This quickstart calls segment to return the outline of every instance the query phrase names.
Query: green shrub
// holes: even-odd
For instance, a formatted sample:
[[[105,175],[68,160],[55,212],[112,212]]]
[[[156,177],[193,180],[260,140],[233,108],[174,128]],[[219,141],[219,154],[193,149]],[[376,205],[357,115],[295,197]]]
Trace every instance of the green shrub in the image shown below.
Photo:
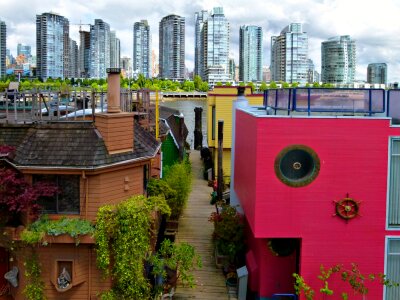
[[[178,219],[187,203],[191,189],[192,181],[191,166],[189,161],[185,159],[185,161],[175,164],[166,169],[165,176],[163,180],[176,192],[176,196],[173,203],[172,201],[173,199],[171,197],[169,204],[171,208],[171,219]]]

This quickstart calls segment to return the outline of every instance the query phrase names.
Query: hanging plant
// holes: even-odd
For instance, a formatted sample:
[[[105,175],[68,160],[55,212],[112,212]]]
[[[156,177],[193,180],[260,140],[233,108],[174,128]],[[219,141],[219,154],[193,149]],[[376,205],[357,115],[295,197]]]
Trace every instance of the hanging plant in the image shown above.
[[[295,239],[289,238],[274,238],[268,240],[268,247],[271,252],[274,256],[281,256],[283,257],[291,255],[296,249],[299,242]]]
[[[151,197],[147,198],[141,195],[129,199],[116,205],[107,205],[100,208],[97,216],[95,236],[96,243],[97,265],[107,275],[113,277],[113,286],[111,290],[102,294],[102,299],[149,299],[151,292],[151,287],[149,282],[145,276],[144,263],[150,249],[151,221],[152,223],[151,212],[154,211],[169,214],[170,212],[168,205],[163,197]]]

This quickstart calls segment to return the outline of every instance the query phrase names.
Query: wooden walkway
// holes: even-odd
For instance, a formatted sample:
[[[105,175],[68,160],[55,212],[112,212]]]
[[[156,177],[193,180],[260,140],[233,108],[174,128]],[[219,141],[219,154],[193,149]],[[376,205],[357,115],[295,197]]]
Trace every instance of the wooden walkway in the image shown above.
[[[192,164],[193,178],[192,192],[191,192],[188,203],[180,219],[178,232],[176,236],[176,242],[187,242],[195,247],[196,251],[201,255],[203,266],[201,269],[195,271],[196,286],[194,288],[184,287],[180,284],[177,289],[173,299],[202,299],[206,300],[221,299],[237,299],[233,296],[229,296],[225,283],[225,278],[221,269],[216,269],[212,241],[213,224],[207,221],[212,211],[215,211],[215,207],[209,203],[212,188],[207,186],[207,181],[202,179],[202,163],[199,151],[191,150],[190,159]]]

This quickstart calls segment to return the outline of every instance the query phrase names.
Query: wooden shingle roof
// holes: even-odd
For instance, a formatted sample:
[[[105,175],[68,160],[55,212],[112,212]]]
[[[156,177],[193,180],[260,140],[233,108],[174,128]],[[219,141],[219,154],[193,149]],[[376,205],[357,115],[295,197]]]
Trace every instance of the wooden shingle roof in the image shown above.
[[[16,149],[12,163],[18,167],[48,167],[90,169],[105,167],[116,164],[134,160],[148,159],[155,156],[160,146],[153,136],[142,128],[137,124],[134,125],[134,151],[109,155],[105,144],[99,132],[92,123],[86,122],[66,122],[64,123],[38,124],[26,125],[0,125],[0,144],[14,146]]]

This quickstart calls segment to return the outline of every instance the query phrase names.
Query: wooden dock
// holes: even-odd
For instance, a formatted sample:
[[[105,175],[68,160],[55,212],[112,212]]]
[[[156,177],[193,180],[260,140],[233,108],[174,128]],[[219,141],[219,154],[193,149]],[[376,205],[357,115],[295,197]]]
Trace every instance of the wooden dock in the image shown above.
[[[199,151],[192,150],[190,154],[190,159],[192,164],[193,178],[192,192],[191,192],[188,203],[180,219],[178,232],[176,238],[176,242],[187,242],[195,247],[196,251],[201,255],[203,266],[202,268],[194,272],[196,283],[195,288],[185,287],[179,284],[173,299],[202,299],[206,300],[221,299],[237,299],[236,296],[229,295],[225,282],[225,278],[221,269],[217,269],[215,263],[212,240],[213,224],[207,220],[212,212],[215,211],[215,207],[209,203],[212,188],[207,186],[207,181],[202,179],[202,164]]]

